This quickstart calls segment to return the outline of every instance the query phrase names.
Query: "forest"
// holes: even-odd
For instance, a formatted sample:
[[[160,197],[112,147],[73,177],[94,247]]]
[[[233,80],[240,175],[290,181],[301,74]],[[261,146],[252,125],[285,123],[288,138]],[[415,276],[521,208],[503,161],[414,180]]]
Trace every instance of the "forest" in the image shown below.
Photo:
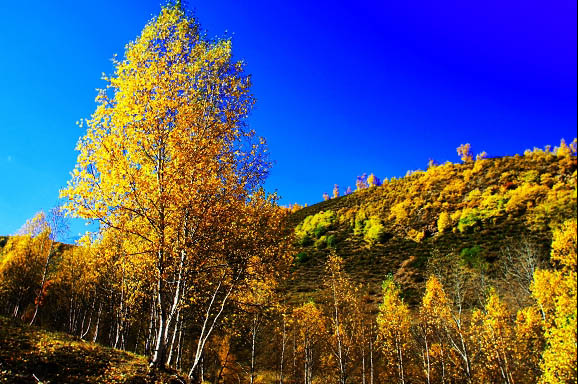
[[[169,382],[166,377],[149,372],[171,372],[173,382],[202,383],[356,384],[399,383],[576,383],[577,217],[577,141],[530,150],[516,156],[490,157],[484,152],[474,156],[470,143],[458,146],[459,163],[429,161],[425,170],[411,170],[403,177],[381,180],[373,174],[360,176],[343,194],[337,184],[316,205],[280,207],[277,196],[266,192],[263,186],[272,165],[265,140],[246,124],[255,101],[243,61],[234,61],[230,39],[207,39],[196,20],[178,4],[165,6],[126,47],[124,58],[114,61],[115,71],[104,79],[108,87],[99,91],[93,116],[78,123],[87,130],[77,144],[78,158],[67,186],[60,191],[62,205],[29,218],[17,235],[0,238],[0,328],[19,323],[27,332],[60,331],[74,339],[145,356],[149,375],[140,381],[128,376],[96,382]],[[75,245],[58,242],[70,216],[99,224],[97,232],[87,232]],[[18,382],[6,354],[0,353],[0,382]],[[38,382],[85,382],[78,379],[34,378]]]

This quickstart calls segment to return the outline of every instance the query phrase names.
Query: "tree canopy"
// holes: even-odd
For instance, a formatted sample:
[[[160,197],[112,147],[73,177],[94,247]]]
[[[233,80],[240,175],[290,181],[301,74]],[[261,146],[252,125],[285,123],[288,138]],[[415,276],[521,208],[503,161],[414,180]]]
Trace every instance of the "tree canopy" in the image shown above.
[[[158,315],[153,364],[162,365],[166,362],[169,334],[176,332],[178,313],[183,308],[185,296],[198,305],[203,305],[198,346],[193,366],[198,363],[204,345],[233,291],[278,254],[272,249],[278,236],[261,237],[271,233],[263,228],[278,229],[280,221],[273,198],[265,195],[260,188],[269,170],[264,139],[256,137],[245,121],[254,103],[250,88],[250,77],[244,73],[244,63],[233,60],[231,40],[209,40],[202,34],[198,22],[178,5],[164,7],[159,15],[146,25],[138,38],[127,45],[124,58],[115,62],[115,74],[105,77],[107,88],[99,91],[96,112],[86,121],[87,131],[78,144],[79,156],[69,184],[60,194],[69,200],[65,208],[74,216],[101,222],[101,231],[112,231],[123,238],[121,245],[124,256],[145,255],[142,265],[154,265],[155,272],[148,289]]]

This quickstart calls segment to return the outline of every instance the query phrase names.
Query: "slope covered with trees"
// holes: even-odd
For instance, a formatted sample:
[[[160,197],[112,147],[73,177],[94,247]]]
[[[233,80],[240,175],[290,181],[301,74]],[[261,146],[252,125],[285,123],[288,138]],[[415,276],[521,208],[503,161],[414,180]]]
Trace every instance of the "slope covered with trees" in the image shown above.
[[[337,184],[321,203],[310,207],[285,209],[261,189],[270,166],[264,140],[245,124],[254,101],[243,64],[233,60],[230,40],[207,40],[195,19],[177,5],[164,7],[130,45],[97,98],[97,106],[78,145],[79,157],[68,186],[62,191],[63,209],[34,215],[17,235],[0,241],[0,308],[5,316],[67,333],[80,339],[147,356],[148,368],[139,365],[149,378],[176,369],[183,373],[179,381],[223,383],[469,383],[576,383],[576,144],[527,151],[523,156],[492,158],[472,155],[469,144],[458,147],[462,163],[429,164],[426,171],[409,172],[406,177],[381,181],[373,174],[356,179],[357,191],[341,197]],[[99,231],[85,235],[74,247],[55,242],[63,224],[61,212],[98,222]],[[11,355],[38,358],[26,341],[13,343],[7,336],[11,331],[27,333],[2,320],[2,336],[8,340],[8,353],[2,352],[2,369]],[[11,368],[0,379],[22,375]]]
[[[410,172],[403,178],[386,180],[379,186],[363,186],[355,192],[294,211],[289,219],[300,248],[297,255],[295,284],[297,291],[308,297],[317,285],[314,277],[319,275],[329,252],[334,251],[346,260],[346,269],[359,281],[367,284],[378,300],[382,281],[385,275],[393,273],[404,290],[406,298],[416,304],[429,272],[427,266],[437,258],[452,253],[471,268],[495,280],[503,274],[509,263],[521,253],[533,254],[541,264],[548,259],[552,229],[576,215],[576,171],[575,142],[568,146],[564,142],[558,147],[528,151],[523,155],[492,158],[467,159],[460,163],[430,164],[427,170]]]
[[[279,219],[273,232],[293,231],[283,248],[295,255],[290,270],[283,273],[283,263],[270,279],[259,279],[230,296],[231,301],[214,309],[222,316],[211,323],[212,331],[204,342],[200,360],[201,377],[219,382],[352,383],[416,382],[439,383],[570,383],[576,379],[576,156],[572,146],[554,152],[537,150],[518,156],[482,160],[438,166],[375,186],[292,212],[275,207]],[[110,230],[94,242],[87,237],[75,247],[54,243],[51,233],[58,220],[38,214],[25,225],[21,234],[7,239],[0,255],[0,297],[5,314],[29,322],[35,321],[47,328],[62,330],[80,338],[152,356],[155,342],[155,314],[147,292],[155,286],[150,277],[155,268],[143,266],[143,255],[128,253]],[[178,325],[169,338],[167,364],[190,372],[208,316],[201,308],[183,301],[178,308]],[[195,300],[217,300],[213,290],[198,294]],[[274,240],[276,235],[262,227],[260,234]],[[437,194],[422,187],[428,183],[437,187]],[[241,246],[241,250],[255,254],[249,247]],[[142,368],[140,374],[156,375]],[[409,213],[401,215],[400,204]],[[483,166],[484,172],[473,172]]]

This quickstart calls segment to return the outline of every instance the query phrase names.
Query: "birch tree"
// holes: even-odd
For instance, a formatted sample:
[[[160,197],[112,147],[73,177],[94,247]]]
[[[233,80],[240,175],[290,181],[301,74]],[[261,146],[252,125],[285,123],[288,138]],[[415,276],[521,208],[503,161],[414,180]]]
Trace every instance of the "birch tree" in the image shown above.
[[[178,329],[177,315],[184,305],[193,305],[201,315],[196,327],[199,331],[191,371],[195,370],[202,356],[202,350],[237,286],[242,285],[256,253],[260,259],[270,257],[274,252],[266,242],[253,242],[255,231],[263,221],[271,224],[256,208],[271,207],[267,212],[273,212],[275,204],[259,190],[269,169],[264,140],[258,137],[244,122],[255,101],[250,91],[250,77],[244,73],[244,64],[233,60],[231,40],[206,40],[196,20],[178,5],[164,7],[159,15],[149,22],[134,42],[128,43],[123,60],[114,60],[114,75],[103,77],[108,86],[98,93],[96,111],[86,122],[87,131],[77,144],[79,156],[69,184],[60,194],[67,199],[66,209],[73,216],[96,220],[105,230],[115,231],[131,254],[146,255],[154,268],[150,297],[154,304],[154,345],[151,349],[151,366],[162,366],[167,362],[171,337]],[[207,284],[197,284],[200,278]]]

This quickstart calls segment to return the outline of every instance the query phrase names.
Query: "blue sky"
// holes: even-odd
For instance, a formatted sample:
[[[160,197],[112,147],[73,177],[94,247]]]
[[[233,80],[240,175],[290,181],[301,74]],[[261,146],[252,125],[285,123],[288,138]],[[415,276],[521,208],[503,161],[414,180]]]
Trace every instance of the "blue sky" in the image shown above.
[[[487,151],[491,155],[519,154],[529,147],[557,144],[562,137],[571,140],[576,136],[577,112],[576,1],[443,1],[373,2],[305,1],[188,1],[188,8],[192,8],[209,37],[232,35],[234,55],[247,63],[247,72],[252,74],[257,103],[248,123],[267,139],[274,165],[265,187],[282,195],[281,203],[315,203],[337,183],[343,190],[364,172],[373,172],[381,178],[404,175],[408,169],[425,168],[428,159],[458,161],[455,149],[461,143],[470,142],[475,152]],[[145,23],[161,9],[159,0],[147,1],[104,0],[96,2],[60,1],[1,2],[0,11],[4,15],[0,30],[4,42],[0,62],[2,77],[0,101],[0,234],[12,234],[39,209],[49,210],[57,201],[59,189],[65,185],[76,160],[75,144],[83,132],[74,122],[90,116],[95,107],[96,88],[105,86],[100,74],[113,72],[111,58],[115,53],[122,57],[125,44],[137,37]],[[84,230],[80,222],[72,225],[71,236]]]

